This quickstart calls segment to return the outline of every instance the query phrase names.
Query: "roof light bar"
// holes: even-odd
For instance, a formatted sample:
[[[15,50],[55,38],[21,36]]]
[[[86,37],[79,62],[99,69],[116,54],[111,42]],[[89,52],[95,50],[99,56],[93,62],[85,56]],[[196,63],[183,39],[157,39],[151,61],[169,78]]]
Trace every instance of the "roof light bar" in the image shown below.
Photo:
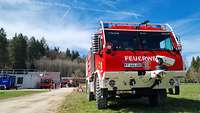
[[[150,21],[146,21],[142,23],[137,22],[139,23],[135,22],[134,23],[132,22],[105,22],[101,21],[101,28],[111,28],[113,26],[131,26],[136,27],[144,25],[149,26],[151,26],[153,28],[159,28],[163,30],[171,32],[172,31],[173,31],[170,25],[168,24],[153,24],[148,22]]]

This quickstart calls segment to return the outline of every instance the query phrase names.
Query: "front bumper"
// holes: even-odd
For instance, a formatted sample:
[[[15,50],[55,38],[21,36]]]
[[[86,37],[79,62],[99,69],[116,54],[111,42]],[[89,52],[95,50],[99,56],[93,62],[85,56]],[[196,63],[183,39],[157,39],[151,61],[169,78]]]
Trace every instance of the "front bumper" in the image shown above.
[[[138,75],[138,72],[133,72],[135,71],[130,72],[126,72],[125,71],[121,72],[105,72],[104,80],[103,78],[100,82],[100,87],[102,88],[106,88],[109,90],[130,90],[134,88],[146,88],[159,89],[163,89],[172,88],[175,86],[179,85],[179,78],[181,78],[185,77],[186,72],[182,71],[165,71],[164,73],[160,74],[160,78],[152,78],[151,76],[151,72],[149,71],[144,75]],[[172,79],[176,82],[173,85],[168,82]],[[110,81],[114,82],[114,86],[112,83],[112,86]],[[160,82],[158,83],[155,86],[155,82]]]

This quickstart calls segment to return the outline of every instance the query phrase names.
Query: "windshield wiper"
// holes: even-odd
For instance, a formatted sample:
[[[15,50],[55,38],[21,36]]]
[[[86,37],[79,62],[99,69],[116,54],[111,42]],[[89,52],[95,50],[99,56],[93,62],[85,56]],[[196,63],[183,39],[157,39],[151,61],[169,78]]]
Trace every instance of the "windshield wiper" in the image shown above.
[[[175,54],[172,53],[172,50],[164,48],[161,48],[157,49],[149,49],[153,51],[151,52],[156,51],[163,51],[164,50],[168,52],[172,55],[174,56]]]
[[[135,54],[136,54],[134,49],[130,48],[126,49],[134,53]]]

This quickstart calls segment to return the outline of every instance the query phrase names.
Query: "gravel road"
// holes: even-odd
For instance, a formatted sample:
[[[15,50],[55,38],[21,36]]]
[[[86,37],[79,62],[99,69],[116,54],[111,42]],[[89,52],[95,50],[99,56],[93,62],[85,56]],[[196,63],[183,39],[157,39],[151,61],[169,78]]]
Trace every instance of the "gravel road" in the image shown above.
[[[64,99],[66,95],[70,94],[73,90],[74,89],[68,88],[62,88],[60,89],[52,90],[49,92],[42,93],[30,95],[25,96],[21,97],[12,98],[3,100],[0,101],[0,113],[56,113],[57,108],[62,104],[62,100]]]

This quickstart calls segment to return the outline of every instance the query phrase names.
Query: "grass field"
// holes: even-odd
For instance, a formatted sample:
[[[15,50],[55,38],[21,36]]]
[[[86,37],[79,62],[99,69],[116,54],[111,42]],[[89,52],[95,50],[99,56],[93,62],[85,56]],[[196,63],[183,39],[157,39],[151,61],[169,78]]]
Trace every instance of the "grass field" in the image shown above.
[[[22,96],[27,95],[38,93],[45,92],[49,91],[47,90],[0,90],[0,101],[1,99],[5,99],[9,98]]]
[[[97,110],[95,101],[89,102],[87,101],[85,93],[73,93],[70,95],[68,95],[59,110],[58,113],[178,113],[176,112],[183,113],[193,112],[196,113],[200,113],[200,84],[184,84],[182,85],[181,86],[181,94],[177,96],[173,95],[174,96],[169,95],[167,99],[167,101],[165,105],[157,107],[152,107],[148,105],[148,100],[145,98],[141,99],[137,99],[119,100],[116,103],[112,102],[108,107],[108,109],[102,110]]]

